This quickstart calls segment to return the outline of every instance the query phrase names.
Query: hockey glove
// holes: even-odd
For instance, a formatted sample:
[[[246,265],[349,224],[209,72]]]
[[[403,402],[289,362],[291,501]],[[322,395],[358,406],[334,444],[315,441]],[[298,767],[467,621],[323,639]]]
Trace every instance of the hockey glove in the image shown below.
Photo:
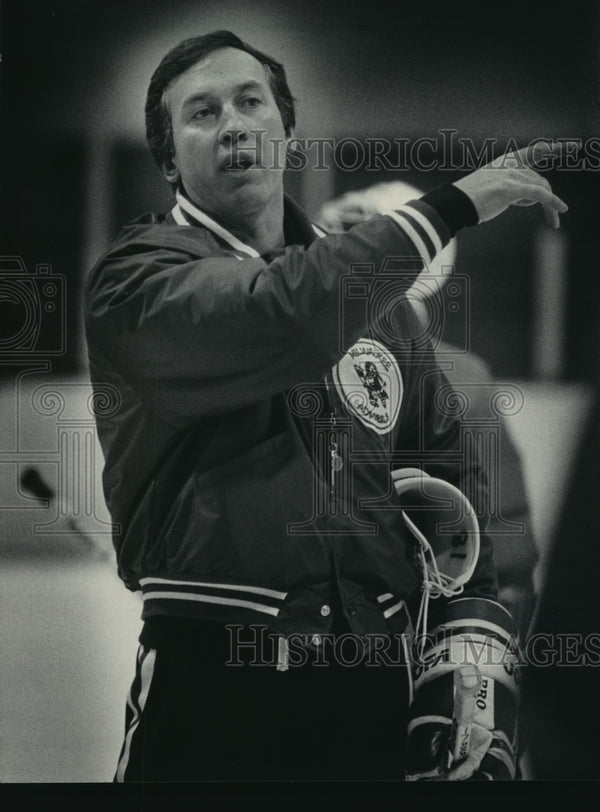
[[[451,601],[445,609],[445,622],[432,630],[424,650],[420,648],[416,651],[414,695],[408,729],[407,780],[434,779],[456,780],[473,779],[514,779],[516,770],[518,692],[518,646],[512,621],[507,611],[494,601],[478,598],[464,598]]]

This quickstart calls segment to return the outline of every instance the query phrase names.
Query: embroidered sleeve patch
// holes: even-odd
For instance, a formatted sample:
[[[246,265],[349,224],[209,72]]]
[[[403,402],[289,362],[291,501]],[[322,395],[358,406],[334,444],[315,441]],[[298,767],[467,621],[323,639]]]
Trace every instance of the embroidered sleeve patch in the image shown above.
[[[394,356],[383,344],[371,339],[361,339],[350,348],[332,371],[332,376],[339,394],[349,411],[357,416],[363,424],[380,434],[385,434],[391,431],[397,420],[403,396],[403,380],[398,364]]]

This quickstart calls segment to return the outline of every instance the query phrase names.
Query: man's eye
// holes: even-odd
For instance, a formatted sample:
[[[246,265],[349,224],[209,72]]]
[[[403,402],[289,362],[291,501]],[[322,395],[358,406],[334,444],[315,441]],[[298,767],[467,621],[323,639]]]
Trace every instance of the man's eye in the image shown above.
[[[213,112],[211,108],[201,108],[197,110],[192,114],[192,120],[200,120],[208,118]]]
[[[262,103],[260,98],[255,97],[245,97],[242,101],[242,105],[247,107],[252,108],[256,107]]]

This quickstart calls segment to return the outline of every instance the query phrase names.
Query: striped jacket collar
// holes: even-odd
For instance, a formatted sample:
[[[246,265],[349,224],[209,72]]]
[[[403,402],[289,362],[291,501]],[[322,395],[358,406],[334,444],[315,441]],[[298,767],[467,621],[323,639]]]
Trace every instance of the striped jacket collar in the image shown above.
[[[260,256],[254,248],[244,243],[189,200],[181,191],[177,189],[176,196],[177,203],[170,212],[177,225],[190,226],[202,226],[208,229],[232,248],[236,253],[239,259],[248,258],[256,258]],[[310,222],[303,211],[289,196],[284,195],[284,232],[286,245],[296,245],[300,244],[306,247],[313,242],[315,238],[325,236],[325,232]]]

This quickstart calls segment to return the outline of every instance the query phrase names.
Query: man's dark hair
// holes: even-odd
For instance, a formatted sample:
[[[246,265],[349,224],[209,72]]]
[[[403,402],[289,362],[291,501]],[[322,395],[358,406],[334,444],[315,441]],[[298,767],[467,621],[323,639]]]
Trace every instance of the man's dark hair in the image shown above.
[[[248,45],[227,29],[214,32],[182,41],[166,54],[152,76],[148,90],[145,109],[147,142],[156,162],[161,169],[174,152],[171,117],[165,101],[165,91],[176,78],[209,54],[222,48],[236,48],[246,52],[255,58],[266,68],[272,92],[281,115],[286,135],[290,136],[295,123],[294,99],[290,91],[283,66],[272,58]]]

